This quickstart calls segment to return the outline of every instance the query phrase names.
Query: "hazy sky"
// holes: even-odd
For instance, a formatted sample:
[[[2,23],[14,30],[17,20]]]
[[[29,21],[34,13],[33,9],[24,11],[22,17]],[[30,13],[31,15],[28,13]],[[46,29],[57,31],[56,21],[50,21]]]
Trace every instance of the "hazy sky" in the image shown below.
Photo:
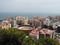
[[[60,14],[60,0],[0,0],[0,12],[26,12],[39,13],[51,13]]]

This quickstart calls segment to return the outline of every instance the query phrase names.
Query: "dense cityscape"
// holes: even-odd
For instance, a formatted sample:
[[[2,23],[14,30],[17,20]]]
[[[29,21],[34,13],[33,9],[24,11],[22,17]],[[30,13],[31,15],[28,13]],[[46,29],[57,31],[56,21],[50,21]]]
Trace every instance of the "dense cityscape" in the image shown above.
[[[37,40],[39,40],[39,39],[47,39],[47,38],[53,39],[53,40],[56,40],[58,43],[60,43],[60,16],[54,16],[54,17],[48,16],[49,17],[43,18],[39,16],[36,16],[32,18],[24,17],[24,16],[16,16],[15,18],[11,18],[11,17],[6,17],[6,19],[3,20],[0,22],[0,27],[2,30],[6,29],[5,30],[9,30],[10,28],[14,28],[15,30],[18,30],[19,32],[21,31],[27,34],[26,38],[29,38],[30,35],[33,39],[35,43]],[[26,45],[28,45],[27,43]],[[50,44],[47,44],[50,45]],[[22,35],[21,35],[22,36]],[[27,42],[28,43],[28,42]],[[32,44],[33,45],[33,44]],[[40,45],[40,44],[39,44]],[[52,44],[51,45],[52,45]],[[56,44],[57,45],[57,44]]]
[[[60,0],[0,0],[0,45],[60,45]]]

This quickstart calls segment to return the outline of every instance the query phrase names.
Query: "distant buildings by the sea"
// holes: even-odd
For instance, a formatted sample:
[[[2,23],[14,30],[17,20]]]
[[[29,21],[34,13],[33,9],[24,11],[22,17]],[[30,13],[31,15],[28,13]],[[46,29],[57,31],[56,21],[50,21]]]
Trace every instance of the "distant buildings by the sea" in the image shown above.
[[[60,16],[57,16],[53,17],[49,16],[45,18],[44,18],[37,16],[36,16],[32,18],[30,18],[22,16],[17,16],[14,18],[8,17],[4,20],[0,22],[0,28],[4,29],[8,29],[12,27],[17,29],[21,31],[23,31],[27,33],[37,39],[42,38],[40,37],[45,38],[49,37],[55,39],[53,38],[58,38],[56,37],[55,37],[55,33],[58,33],[56,34],[60,33]]]

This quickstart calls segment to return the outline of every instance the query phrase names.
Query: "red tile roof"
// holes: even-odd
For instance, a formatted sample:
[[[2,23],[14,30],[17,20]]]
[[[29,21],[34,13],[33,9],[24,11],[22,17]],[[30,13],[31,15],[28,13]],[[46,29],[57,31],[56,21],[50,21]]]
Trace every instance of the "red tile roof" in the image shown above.
[[[40,34],[38,33],[43,34],[47,34],[51,35],[54,31],[52,30],[46,29],[43,29],[39,30],[32,30],[29,34],[29,35],[34,36],[36,36]]]

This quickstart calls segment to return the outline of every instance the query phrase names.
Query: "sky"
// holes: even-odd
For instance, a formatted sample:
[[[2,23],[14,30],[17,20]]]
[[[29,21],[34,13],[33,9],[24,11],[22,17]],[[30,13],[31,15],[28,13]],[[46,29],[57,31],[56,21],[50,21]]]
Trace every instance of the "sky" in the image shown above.
[[[49,14],[47,13],[52,14],[60,14],[60,0],[0,0],[0,12],[18,12],[31,13],[46,13]]]

